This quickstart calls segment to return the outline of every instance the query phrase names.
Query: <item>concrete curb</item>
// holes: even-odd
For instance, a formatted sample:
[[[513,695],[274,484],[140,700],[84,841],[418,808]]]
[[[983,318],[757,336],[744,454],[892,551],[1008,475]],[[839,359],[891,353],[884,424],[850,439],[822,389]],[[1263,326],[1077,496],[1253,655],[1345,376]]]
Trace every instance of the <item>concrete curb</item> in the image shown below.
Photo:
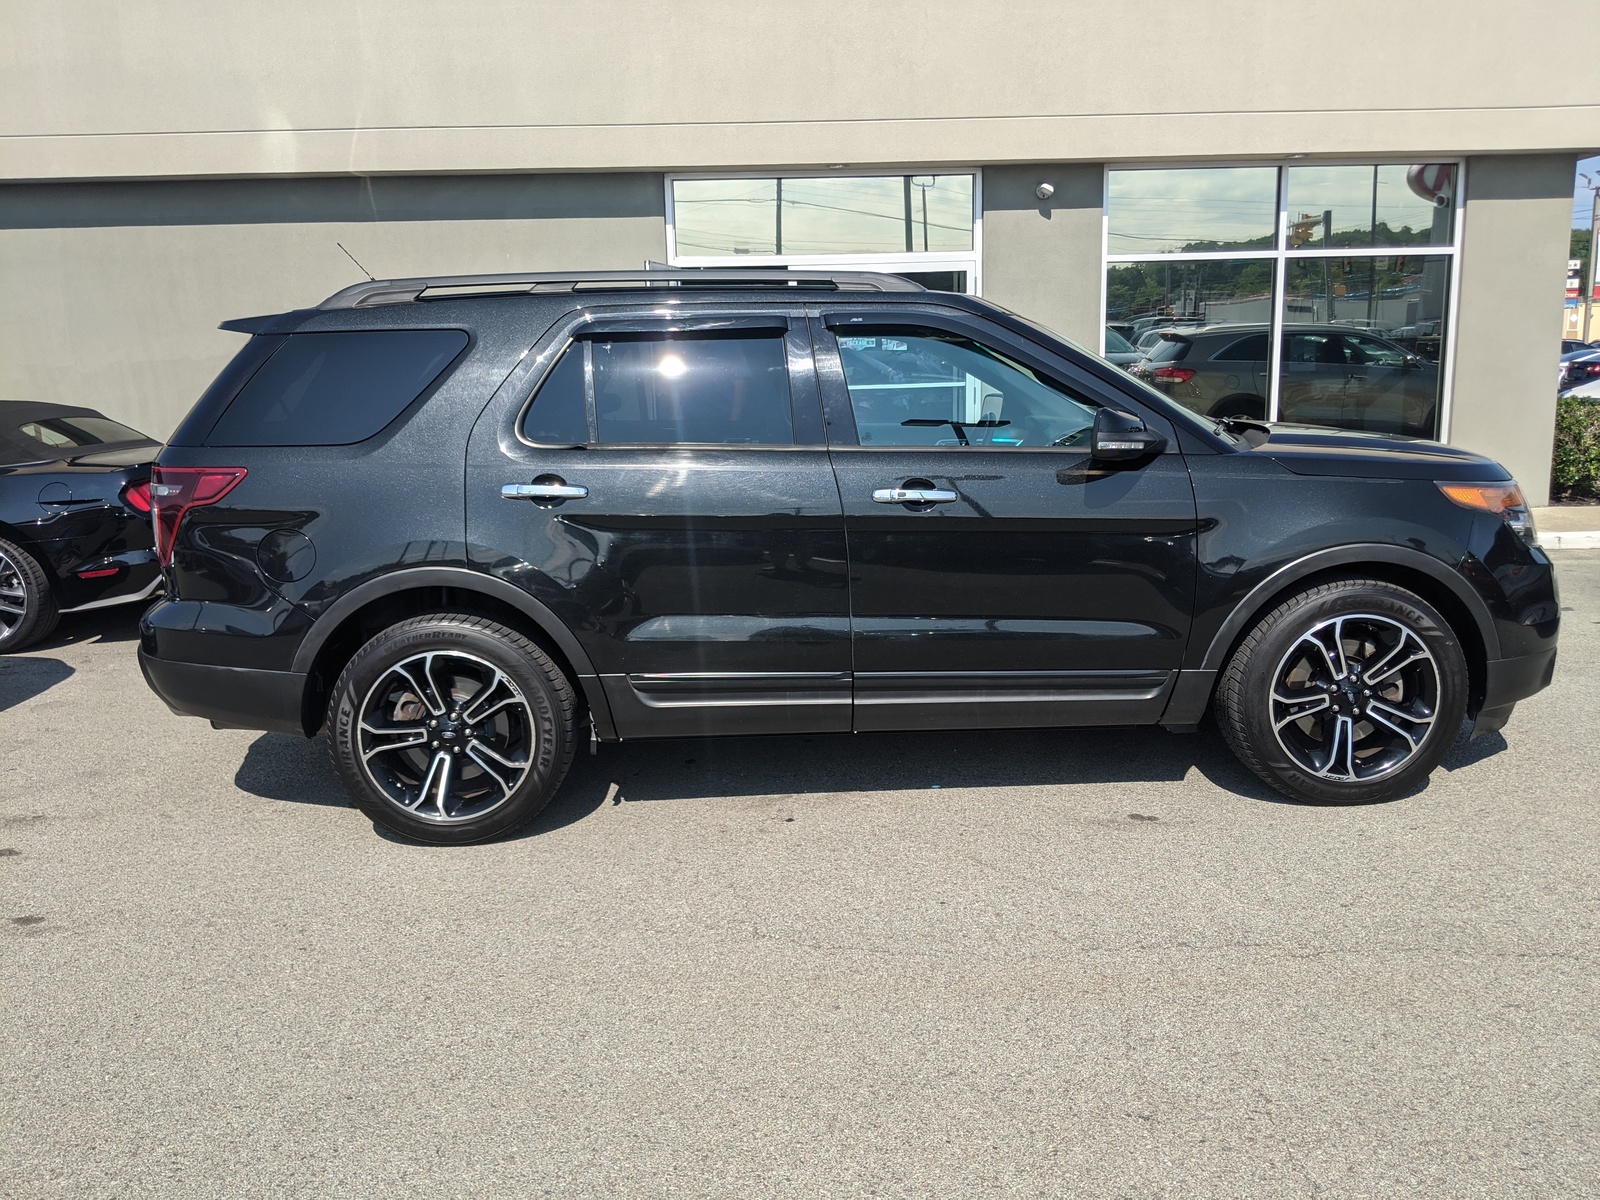
[[[1600,530],[1595,531],[1567,531],[1546,533],[1541,531],[1538,537],[1538,544],[1547,551],[1556,550],[1567,550],[1600,548]]]

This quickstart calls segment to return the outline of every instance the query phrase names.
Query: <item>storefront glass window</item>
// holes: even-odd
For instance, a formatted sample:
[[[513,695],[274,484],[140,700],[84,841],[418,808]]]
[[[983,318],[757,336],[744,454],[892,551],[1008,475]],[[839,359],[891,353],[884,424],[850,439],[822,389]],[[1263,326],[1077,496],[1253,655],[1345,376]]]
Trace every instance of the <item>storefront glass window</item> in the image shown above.
[[[971,174],[930,175],[788,177],[761,179],[675,179],[671,183],[676,257],[739,255],[794,256],[970,252],[974,247],[974,178]]]
[[[1434,163],[1413,165],[1293,165],[1282,169],[1283,207],[1278,207],[1279,167],[1112,171],[1108,176],[1106,323],[1146,357],[1130,369],[1180,402],[1207,415],[1277,419],[1431,438],[1441,434],[1459,165]],[[1258,209],[1262,190],[1272,193],[1267,235],[1245,236],[1264,221]]]
[[[1270,167],[1208,169],[1154,169],[1111,172],[1108,183],[1108,249],[1110,254],[1155,254],[1246,249],[1272,250],[1277,226],[1278,196],[1277,168]]]
[[[1424,164],[1410,168],[1402,165],[1289,167],[1286,182],[1290,248],[1350,248],[1372,246],[1445,246],[1452,241],[1454,164]]]

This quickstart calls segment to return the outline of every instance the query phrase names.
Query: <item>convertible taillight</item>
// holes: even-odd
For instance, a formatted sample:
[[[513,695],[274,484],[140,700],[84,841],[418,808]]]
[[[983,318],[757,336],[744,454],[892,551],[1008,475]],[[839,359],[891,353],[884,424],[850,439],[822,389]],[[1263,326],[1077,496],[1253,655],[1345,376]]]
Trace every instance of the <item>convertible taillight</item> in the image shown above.
[[[152,506],[156,548],[160,564],[165,568],[171,561],[177,533],[183,517],[190,509],[214,504],[230,492],[248,474],[245,468],[205,468],[156,466],[149,489]]]
[[[150,483],[146,481],[128,485],[122,492],[121,497],[126,506],[140,513],[150,513],[152,509]]]

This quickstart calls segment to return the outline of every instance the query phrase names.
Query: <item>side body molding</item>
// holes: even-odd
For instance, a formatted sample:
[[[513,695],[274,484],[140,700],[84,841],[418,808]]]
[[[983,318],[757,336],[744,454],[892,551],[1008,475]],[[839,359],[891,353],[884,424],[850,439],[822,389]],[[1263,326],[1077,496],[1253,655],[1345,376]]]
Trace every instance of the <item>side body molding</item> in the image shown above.
[[[601,740],[616,740],[610,707],[591,661],[580,644],[553,611],[525,591],[504,580],[478,571],[453,567],[428,567],[399,570],[362,583],[342,596],[319,616],[296,652],[292,670],[308,674],[327,639],[347,618],[367,605],[386,596],[425,587],[449,587],[480,594],[504,602],[530,619],[564,654],[577,675]]]

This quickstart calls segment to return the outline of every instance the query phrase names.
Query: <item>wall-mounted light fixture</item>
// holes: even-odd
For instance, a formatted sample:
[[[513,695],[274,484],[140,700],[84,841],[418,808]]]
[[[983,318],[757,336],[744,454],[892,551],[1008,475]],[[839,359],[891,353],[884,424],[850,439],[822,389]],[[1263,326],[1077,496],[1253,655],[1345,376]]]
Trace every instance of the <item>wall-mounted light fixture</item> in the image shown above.
[[[1053,184],[1046,182],[1041,182],[1035,189],[1036,196],[1041,200],[1049,200],[1054,194],[1055,190]]]

